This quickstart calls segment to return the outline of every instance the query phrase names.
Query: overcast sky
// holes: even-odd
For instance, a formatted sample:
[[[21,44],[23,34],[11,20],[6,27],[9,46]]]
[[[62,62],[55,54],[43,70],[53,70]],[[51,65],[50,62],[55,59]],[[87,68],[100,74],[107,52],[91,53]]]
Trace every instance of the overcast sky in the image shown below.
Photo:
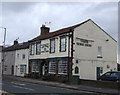
[[[5,2],[7,3],[2,3],[2,26],[7,28],[6,44],[11,45],[9,44],[13,44],[13,41],[19,37],[19,42],[24,42],[32,39],[40,34],[39,28],[40,28],[42,24],[45,24],[45,22],[51,22],[51,24],[47,24],[48,27],[49,25],[51,29],[50,31],[52,32],[59,29],[73,25],[78,24],[88,19],[91,19],[96,23],[108,33],[115,39],[117,40],[118,34],[118,3],[116,2],[110,2],[112,3],[104,2],[100,2],[98,3],[93,2],[69,3],[36,3],[30,2],[32,3],[27,2],[19,3],[9,2],[11,3]],[[0,44],[3,44],[3,35],[4,29],[1,28],[0,30],[2,30],[0,36]]]

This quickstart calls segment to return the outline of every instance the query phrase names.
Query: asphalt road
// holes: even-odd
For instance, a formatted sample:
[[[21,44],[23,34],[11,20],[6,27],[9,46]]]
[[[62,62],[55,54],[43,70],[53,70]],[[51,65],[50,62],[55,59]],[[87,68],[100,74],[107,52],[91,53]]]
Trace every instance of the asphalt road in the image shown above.
[[[68,95],[100,95],[102,94],[98,94],[93,92],[89,92],[76,90],[61,88],[54,87],[42,85],[29,83],[22,82],[9,80],[6,79],[2,81],[2,89],[3,91],[17,95],[19,94],[26,95],[24,94],[33,95],[35,94],[40,95],[38,94],[47,95],[47,94],[50,95],[48,94],[55,95],[65,95],[63,94]]]

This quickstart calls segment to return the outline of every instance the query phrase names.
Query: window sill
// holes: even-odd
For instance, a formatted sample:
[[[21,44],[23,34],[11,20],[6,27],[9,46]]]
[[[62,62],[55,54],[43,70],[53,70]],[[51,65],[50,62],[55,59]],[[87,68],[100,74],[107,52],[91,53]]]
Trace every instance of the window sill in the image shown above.
[[[57,74],[63,75],[67,75],[67,73],[59,73]]]
[[[57,73],[47,72],[50,74],[55,74]]]

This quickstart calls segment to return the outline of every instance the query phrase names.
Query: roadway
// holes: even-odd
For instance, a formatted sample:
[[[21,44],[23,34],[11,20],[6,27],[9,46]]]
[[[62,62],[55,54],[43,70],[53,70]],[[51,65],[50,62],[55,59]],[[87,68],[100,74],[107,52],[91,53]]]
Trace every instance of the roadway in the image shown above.
[[[10,93],[16,95],[23,94],[21,95],[29,94],[27,95],[32,95],[36,94],[34,95],[38,94],[37,95],[41,94],[44,95],[42,94],[47,95],[47,94],[50,95],[48,94],[55,95],[65,95],[63,94],[67,95],[65,94],[70,95],[102,95],[94,92],[91,92],[76,90],[69,89],[56,87],[49,86],[37,84],[23,82],[10,80],[11,79],[7,80],[9,79],[4,79],[2,82],[2,91],[5,92]]]

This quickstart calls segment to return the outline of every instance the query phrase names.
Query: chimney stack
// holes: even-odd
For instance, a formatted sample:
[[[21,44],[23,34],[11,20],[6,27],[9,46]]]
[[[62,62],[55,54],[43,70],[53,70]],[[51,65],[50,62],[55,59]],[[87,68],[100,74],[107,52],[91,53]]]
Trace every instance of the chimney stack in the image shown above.
[[[50,28],[45,26],[46,25],[42,25],[41,30],[41,35],[43,35],[49,33]]]
[[[18,44],[18,41],[16,39],[14,42],[14,45]]]

